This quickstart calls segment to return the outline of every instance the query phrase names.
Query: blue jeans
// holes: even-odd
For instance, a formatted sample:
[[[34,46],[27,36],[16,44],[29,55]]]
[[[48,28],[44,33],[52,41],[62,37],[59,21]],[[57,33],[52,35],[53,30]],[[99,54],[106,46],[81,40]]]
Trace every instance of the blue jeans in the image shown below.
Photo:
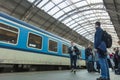
[[[107,57],[99,57],[99,61],[101,72],[101,77],[103,78],[107,78],[105,79],[110,78],[109,72],[109,68],[107,60]]]
[[[73,55],[75,56],[71,56],[71,61],[70,59],[71,63],[71,68],[76,69],[77,56],[78,55]]]

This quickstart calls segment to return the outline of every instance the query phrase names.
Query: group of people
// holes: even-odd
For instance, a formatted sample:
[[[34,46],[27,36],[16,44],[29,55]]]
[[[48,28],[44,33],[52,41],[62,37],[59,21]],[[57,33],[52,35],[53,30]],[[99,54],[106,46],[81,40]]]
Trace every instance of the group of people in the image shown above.
[[[97,80],[110,80],[109,69],[108,63],[107,60],[107,53],[106,55],[107,51],[107,46],[105,42],[106,41],[101,40],[103,39],[103,29],[101,27],[101,23],[100,22],[96,22],[95,25],[96,30],[94,38],[94,45],[95,53],[98,54],[98,59],[97,63],[99,64],[101,72],[100,71],[101,75],[98,79],[97,77]]]
[[[119,68],[120,62],[120,50],[117,46],[117,48],[114,48],[113,51],[114,52],[108,53],[107,57],[109,68],[112,68],[110,69],[115,70]]]
[[[113,70],[114,68],[117,75],[118,73],[120,76],[120,48],[115,48],[114,51],[113,56],[112,54],[112,58],[110,55],[110,60],[112,60],[114,62],[112,66]]]
[[[118,65],[120,65],[120,48],[114,48],[114,53],[113,57],[115,57],[113,59],[115,64],[115,68],[118,68]]]
[[[89,44],[87,48],[85,50],[85,55],[86,63],[86,67],[88,72],[99,72],[100,74],[100,67],[98,55],[97,51],[95,51],[93,50],[91,45]]]
[[[109,67],[107,55],[107,46],[105,42],[105,41],[102,40],[103,36],[103,29],[101,28],[101,24],[100,22],[96,22],[95,25],[96,30],[94,38],[94,55],[93,53],[91,48],[89,44],[88,48],[85,50],[86,56],[86,66],[88,66],[87,63],[90,62],[92,63],[89,64],[96,64],[96,68],[92,69],[96,71],[97,71],[102,75],[98,78],[96,79],[99,80],[110,80],[109,69]],[[71,47],[69,47],[68,52],[70,54],[70,58],[72,71],[74,71],[75,73],[76,65],[77,57],[78,49],[77,47],[73,45],[73,42],[71,42]],[[118,55],[119,51],[117,49],[116,52],[114,56],[115,60],[116,60],[115,63],[115,67],[118,67],[120,61],[120,57]],[[93,59],[93,55],[94,57],[94,62],[92,62]],[[89,68],[88,71],[90,71]]]

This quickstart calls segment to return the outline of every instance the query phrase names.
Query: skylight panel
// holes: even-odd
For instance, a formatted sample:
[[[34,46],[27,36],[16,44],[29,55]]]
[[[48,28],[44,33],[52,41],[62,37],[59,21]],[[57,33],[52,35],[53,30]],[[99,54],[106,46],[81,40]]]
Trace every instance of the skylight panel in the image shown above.
[[[72,11],[71,10],[71,8],[69,7],[66,8],[62,10],[66,12]]]
[[[47,12],[51,15],[52,15],[59,11],[60,9],[57,7],[53,8],[51,11]]]
[[[56,4],[57,4],[63,1],[64,0],[51,0]]]
[[[98,20],[100,20],[96,17],[92,17],[94,18],[88,18],[89,21]]]
[[[46,12],[54,6],[56,6],[51,2],[49,2],[49,3],[42,8],[42,9],[46,11]]]
[[[75,19],[79,24],[82,19],[79,17]]]
[[[27,0],[32,3],[36,0]]]
[[[83,12],[82,12],[85,16],[86,13],[90,15],[93,14],[93,11],[91,10]]]
[[[78,7],[79,7],[83,6],[88,4],[84,1],[74,4]]]
[[[103,0],[86,0],[89,4],[94,3],[103,3]]]
[[[84,37],[86,37],[86,38],[93,42],[93,36],[89,35]]]
[[[61,9],[67,7],[65,6],[69,6],[65,3],[62,3],[58,5]]]
[[[80,0],[71,0],[74,3],[80,1]],[[82,0],[81,0],[82,1]],[[84,1],[84,0],[83,0]]]
[[[91,34],[88,33],[82,33],[83,36],[87,36]]]
[[[68,23],[66,24],[70,26],[72,24],[76,22],[74,20],[70,19],[73,20]]]
[[[65,14],[63,11],[59,11],[61,12],[56,13],[53,17],[57,18],[62,15]]]
[[[40,7],[45,6],[46,2],[47,4],[49,0],[44,0],[36,7],[42,8]]]
[[[77,23],[75,23],[71,25],[71,29],[72,28],[78,25],[79,26]]]
[[[83,28],[82,26],[81,28],[80,28],[76,30],[78,33],[81,33],[86,32],[84,33],[88,32],[84,29]]]
[[[77,15],[75,15],[71,17],[74,18],[72,19],[80,17]]]
[[[69,18],[65,20],[64,19],[64,23],[67,23],[73,19]]]

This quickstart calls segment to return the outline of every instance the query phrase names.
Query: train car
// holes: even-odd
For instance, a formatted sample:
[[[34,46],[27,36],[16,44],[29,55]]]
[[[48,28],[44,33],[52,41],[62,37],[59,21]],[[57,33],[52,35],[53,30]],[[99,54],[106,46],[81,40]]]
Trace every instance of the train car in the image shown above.
[[[2,12],[0,12],[0,71],[14,71],[37,70],[50,69],[57,68],[61,69],[63,67],[69,67],[70,64],[69,55],[67,52],[70,45],[70,41],[48,32],[44,30],[29,24],[8,15]],[[83,47],[79,45],[78,46],[82,53],[82,59],[84,60],[78,60],[79,64],[85,66],[84,55],[84,47]]]

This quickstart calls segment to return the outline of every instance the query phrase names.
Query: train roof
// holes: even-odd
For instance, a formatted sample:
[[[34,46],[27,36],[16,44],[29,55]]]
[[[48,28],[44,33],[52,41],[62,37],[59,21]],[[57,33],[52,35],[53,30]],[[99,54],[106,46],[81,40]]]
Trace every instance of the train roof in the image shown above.
[[[54,34],[44,30],[33,25],[20,20],[9,15],[5,13],[1,12],[0,11],[0,16],[1,16],[8,19],[18,23],[25,26],[33,29],[44,33],[48,35],[52,36],[56,38],[58,38],[65,41],[70,42],[69,40],[65,39]]]

